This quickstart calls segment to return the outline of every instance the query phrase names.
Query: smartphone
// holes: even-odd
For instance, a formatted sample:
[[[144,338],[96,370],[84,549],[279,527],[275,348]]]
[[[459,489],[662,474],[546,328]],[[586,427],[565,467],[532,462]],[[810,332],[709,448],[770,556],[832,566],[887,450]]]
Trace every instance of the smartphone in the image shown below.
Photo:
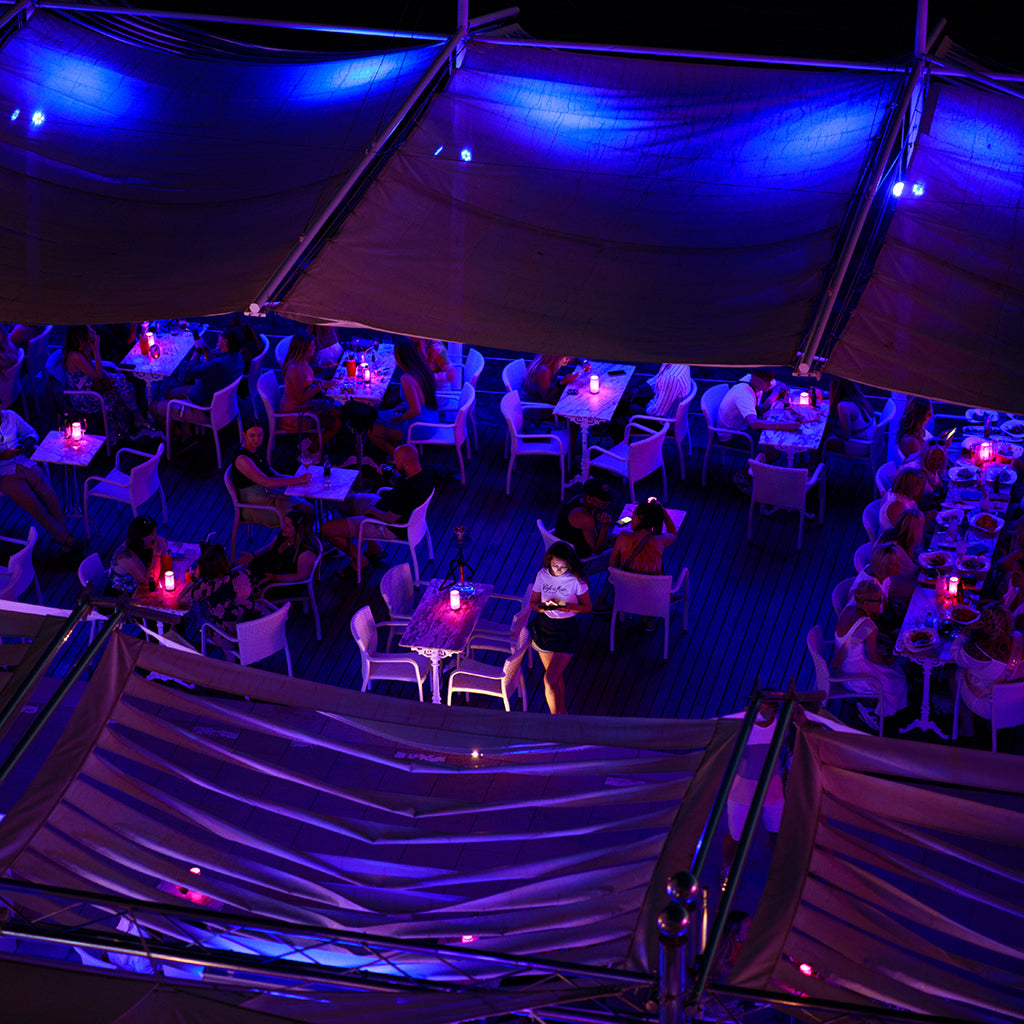
[[[618,519],[618,524],[624,526],[629,525],[632,521],[632,516],[624,516]]]
[[[951,428],[940,435],[940,442],[944,444],[949,444],[955,436],[958,428]]]
[[[616,376],[625,375],[626,371],[623,369],[615,369],[608,371],[607,376]]]

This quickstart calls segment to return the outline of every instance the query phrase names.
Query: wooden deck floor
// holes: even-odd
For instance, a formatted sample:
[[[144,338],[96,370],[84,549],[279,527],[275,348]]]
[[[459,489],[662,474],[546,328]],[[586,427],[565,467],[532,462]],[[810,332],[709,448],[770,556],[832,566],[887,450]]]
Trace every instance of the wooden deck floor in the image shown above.
[[[796,552],[796,516],[785,513],[759,522],[752,545],[745,538],[748,502],[728,481],[737,462],[722,464],[716,455],[707,489],[699,485],[704,435],[696,402],[692,410],[694,454],[687,461],[687,480],[681,481],[673,445],[666,447],[671,506],[687,510],[686,522],[667,559],[672,573],[687,565],[691,573],[690,630],[684,634],[680,617],[673,620],[669,661],[662,661],[662,634],[619,624],[616,652],[609,652],[609,619],[587,616],[583,623],[584,645],[566,675],[570,713],[670,717],[706,717],[740,710],[755,683],[780,688],[795,678],[800,688],[809,688],[812,674],[804,637],[814,624],[830,625],[832,586],[851,572],[852,552],[863,540],[859,511],[872,496],[862,468],[841,468],[828,480],[826,522],[807,527],[803,551]],[[470,464],[465,489],[456,478],[440,482],[429,520],[437,557],[423,569],[424,577],[443,576],[456,550],[453,529],[462,524],[470,532],[465,552],[479,579],[493,583],[498,592],[521,594],[538,569],[542,548],[534,521],[552,522],[560,501],[552,459],[523,459],[517,467],[511,497],[505,495],[504,427],[498,424],[499,358],[490,358],[480,391],[480,449]],[[287,626],[296,675],[334,685],[360,687],[358,652],[348,629],[352,612],[368,602],[380,619],[386,616],[377,588],[382,570],[372,573],[359,588],[333,575],[344,559],[328,561],[316,591],[323,624],[323,641],[316,641],[311,618],[295,610]],[[213,531],[227,544],[230,536],[230,503],[214,461],[212,443],[187,459],[164,465],[162,473],[170,515],[169,538],[195,541]],[[36,567],[46,603],[68,606],[79,590],[75,571],[56,566],[56,548],[44,537],[37,551]],[[127,506],[99,502],[90,549],[109,559],[131,515]],[[0,533],[24,537],[31,520],[8,500],[0,503]],[[530,711],[545,709],[538,663],[528,677]],[[429,448],[425,460],[443,468],[455,466],[451,452]],[[386,548],[389,565],[404,557],[403,548]],[[409,688],[383,683],[382,691],[408,696]],[[283,657],[276,656],[265,667],[285,671]],[[263,544],[270,533],[257,529],[253,546]],[[107,468],[99,457],[92,471]]]

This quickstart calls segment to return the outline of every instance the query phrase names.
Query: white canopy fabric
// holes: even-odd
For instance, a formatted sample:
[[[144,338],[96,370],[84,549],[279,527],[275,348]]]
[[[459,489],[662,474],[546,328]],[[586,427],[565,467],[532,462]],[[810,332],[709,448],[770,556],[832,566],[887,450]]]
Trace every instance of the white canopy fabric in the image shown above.
[[[480,40],[469,43],[462,65],[332,239],[312,260],[279,308],[298,319],[318,319],[331,309],[348,322],[474,344],[634,359],[716,364],[785,363],[794,358],[837,235],[901,74],[707,65],[501,47]]]
[[[829,372],[879,386],[974,405],[1021,411],[1024,381],[1024,99],[991,91],[970,82],[932,81],[927,109],[905,185],[870,282],[825,367]],[[921,196],[913,195],[914,184],[924,188]]]
[[[424,47],[346,59],[252,59],[185,56],[141,46],[88,28],[60,15],[39,11],[0,46],[0,313],[3,320],[36,323],[120,322],[244,309],[267,282],[309,225],[332,198],[376,134],[427,69],[441,47]]]

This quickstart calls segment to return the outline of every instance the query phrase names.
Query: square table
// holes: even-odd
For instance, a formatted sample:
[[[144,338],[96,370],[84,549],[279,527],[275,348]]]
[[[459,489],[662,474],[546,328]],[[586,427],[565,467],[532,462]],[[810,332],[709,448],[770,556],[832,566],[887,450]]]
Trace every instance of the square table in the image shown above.
[[[407,647],[429,659],[431,663],[432,702],[441,704],[440,683],[440,669],[442,658],[462,652],[480,619],[485,605],[493,589],[493,585],[474,583],[475,593],[470,597],[462,596],[460,609],[454,612],[450,606],[450,592],[452,585],[441,586],[445,581],[432,579],[399,640],[401,646]]]
[[[829,399],[820,402],[815,410],[813,406],[799,406],[800,412],[780,407],[770,409],[764,418],[770,422],[799,422],[799,429],[795,432],[766,429],[762,431],[759,440],[760,444],[773,447],[781,451],[786,458],[788,467],[793,468],[797,454],[816,451],[822,447],[830,406]],[[804,414],[809,411],[818,413],[815,418],[804,418]]]
[[[66,514],[73,517],[85,516],[78,497],[78,483],[76,471],[89,465],[97,453],[106,444],[106,436],[97,434],[84,434],[80,440],[73,441],[65,438],[63,434],[56,430],[51,430],[42,440],[30,457],[37,462],[63,466],[64,476],[65,508]]]
[[[151,404],[153,383],[167,379],[173,375],[195,346],[196,342],[190,330],[172,330],[154,335],[154,343],[159,350],[159,355],[143,355],[141,351],[141,340],[136,342],[119,365],[119,369],[132,373],[145,382],[147,402]]]
[[[341,502],[347,497],[359,475],[359,471],[354,469],[332,467],[330,478],[324,479],[324,467],[320,465],[312,465],[302,470],[311,474],[311,481],[305,485],[291,485],[284,490],[285,496],[300,498],[312,502],[317,510],[318,519],[322,516],[322,503],[328,501]]]
[[[357,401],[376,406],[382,402],[396,370],[396,363],[392,345],[385,345],[372,354],[373,362],[369,363],[370,380],[360,379],[358,373],[360,368],[357,363],[357,374],[355,378],[349,377],[344,361],[338,363],[334,378],[329,382],[325,397],[343,406],[351,401]],[[362,432],[356,431],[356,471],[361,473],[364,457],[364,437]]]
[[[581,458],[581,473],[566,483],[570,484],[585,481],[589,475],[589,455],[588,434],[590,426],[603,422],[610,422],[635,370],[633,365],[605,362],[591,362],[589,372],[581,374],[571,387],[565,389],[553,409],[554,414],[575,423],[580,426]],[[599,376],[599,389],[597,395],[590,391],[590,378],[594,375]]]

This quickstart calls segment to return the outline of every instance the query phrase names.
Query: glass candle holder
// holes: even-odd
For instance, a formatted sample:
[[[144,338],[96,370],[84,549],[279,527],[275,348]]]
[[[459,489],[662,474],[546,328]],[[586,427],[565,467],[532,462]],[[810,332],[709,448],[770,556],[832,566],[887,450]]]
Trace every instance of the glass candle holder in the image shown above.
[[[163,573],[163,578],[164,588],[166,592],[173,592],[176,585],[174,570],[168,570]]]
[[[600,379],[598,374],[592,374],[590,378],[590,393],[595,394],[599,394]]]
[[[459,611],[461,607],[461,596],[458,589],[452,589],[449,593],[449,600],[451,611]]]

